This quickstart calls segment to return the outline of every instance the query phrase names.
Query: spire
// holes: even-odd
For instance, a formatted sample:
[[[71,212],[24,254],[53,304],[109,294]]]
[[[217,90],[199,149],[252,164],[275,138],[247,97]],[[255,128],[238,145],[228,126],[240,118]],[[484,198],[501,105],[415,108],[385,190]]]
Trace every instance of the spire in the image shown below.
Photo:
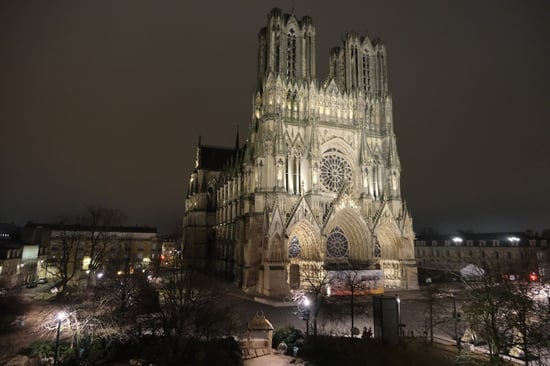
[[[196,152],[195,163],[195,169],[199,168],[199,167],[201,164],[201,136],[199,135],[198,139],[198,143]]]
[[[388,158],[388,167],[391,168],[400,168],[400,161],[397,152],[396,146],[396,141],[395,135],[390,135],[389,137]]]

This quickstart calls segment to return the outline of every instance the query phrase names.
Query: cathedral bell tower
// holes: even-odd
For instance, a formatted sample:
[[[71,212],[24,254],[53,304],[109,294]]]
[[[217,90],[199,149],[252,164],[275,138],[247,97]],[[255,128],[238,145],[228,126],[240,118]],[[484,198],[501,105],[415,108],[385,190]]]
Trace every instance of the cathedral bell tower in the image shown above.
[[[265,79],[270,75],[291,81],[309,81],[315,79],[315,30],[310,17],[306,16],[299,20],[293,15],[283,14],[280,9],[273,9],[268,15],[267,26],[261,29],[259,33],[258,64],[258,86],[262,86]]]

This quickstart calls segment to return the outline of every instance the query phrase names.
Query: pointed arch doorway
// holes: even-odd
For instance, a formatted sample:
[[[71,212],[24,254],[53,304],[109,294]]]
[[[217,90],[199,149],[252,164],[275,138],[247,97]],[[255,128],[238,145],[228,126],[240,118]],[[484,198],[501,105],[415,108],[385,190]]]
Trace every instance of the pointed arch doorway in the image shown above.
[[[301,267],[308,262],[317,262],[322,259],[319,236],[318,230],[307,220],[301,220],[291,228],[289,238],[287,245],[287,254],[289,262],[288,273],[288,282],[290,289],[299,289],[302,283],[302,275]]]

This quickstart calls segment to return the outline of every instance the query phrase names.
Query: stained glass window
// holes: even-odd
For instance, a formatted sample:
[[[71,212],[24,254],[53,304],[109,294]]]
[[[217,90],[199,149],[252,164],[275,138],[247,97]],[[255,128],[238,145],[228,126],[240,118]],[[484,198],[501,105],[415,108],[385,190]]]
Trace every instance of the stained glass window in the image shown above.
[[[295,258],[300,257],[301,253],[301,246],[299,241],[297,237],[294,236],[290,241],[289,246],[289,258]]]
[[[350,165],[342,156],[341,152],[335,149],[332,149],[327,152],[324,155],[321,162],[321,167],[320,180],[325,189],[334,192],[338,192],[345,182],[350,182],[352,175],[352,170]]]
[[[337,226],[330,234],[327,239],[327,257],[347,257],[349,252],[348,251],[348,241],[342,230]]]

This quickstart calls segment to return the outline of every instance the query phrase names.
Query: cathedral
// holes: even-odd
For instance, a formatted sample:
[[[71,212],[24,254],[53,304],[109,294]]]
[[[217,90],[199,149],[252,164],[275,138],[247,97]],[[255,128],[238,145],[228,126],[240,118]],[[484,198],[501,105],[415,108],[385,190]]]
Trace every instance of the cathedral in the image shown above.
[[[315,57],[315,28],[309,16],[300,18],[275,8],[269,12],[266,26],[258,33],[257,85],[252,104],[252,116],[245,143],[240,147],[238,134],[233,149],[204,145],[199,137],[194,170],[190,177],[184,215],[184,253],[189,265],[229,278],[247,292],[278,297],[305,286],[310,268],[376,270],[382,273],[385,288],[413,289],[418,287],[417,270],[414,255],[414,236],[412,219],[401,194],[400,185],[401,166],[397,151],[392,116],[392,98],[388,88],[386,49],[381,41],[351,32],[344,35],[340,46],[330,50],[328,75],[323,81],[317,80]]]

